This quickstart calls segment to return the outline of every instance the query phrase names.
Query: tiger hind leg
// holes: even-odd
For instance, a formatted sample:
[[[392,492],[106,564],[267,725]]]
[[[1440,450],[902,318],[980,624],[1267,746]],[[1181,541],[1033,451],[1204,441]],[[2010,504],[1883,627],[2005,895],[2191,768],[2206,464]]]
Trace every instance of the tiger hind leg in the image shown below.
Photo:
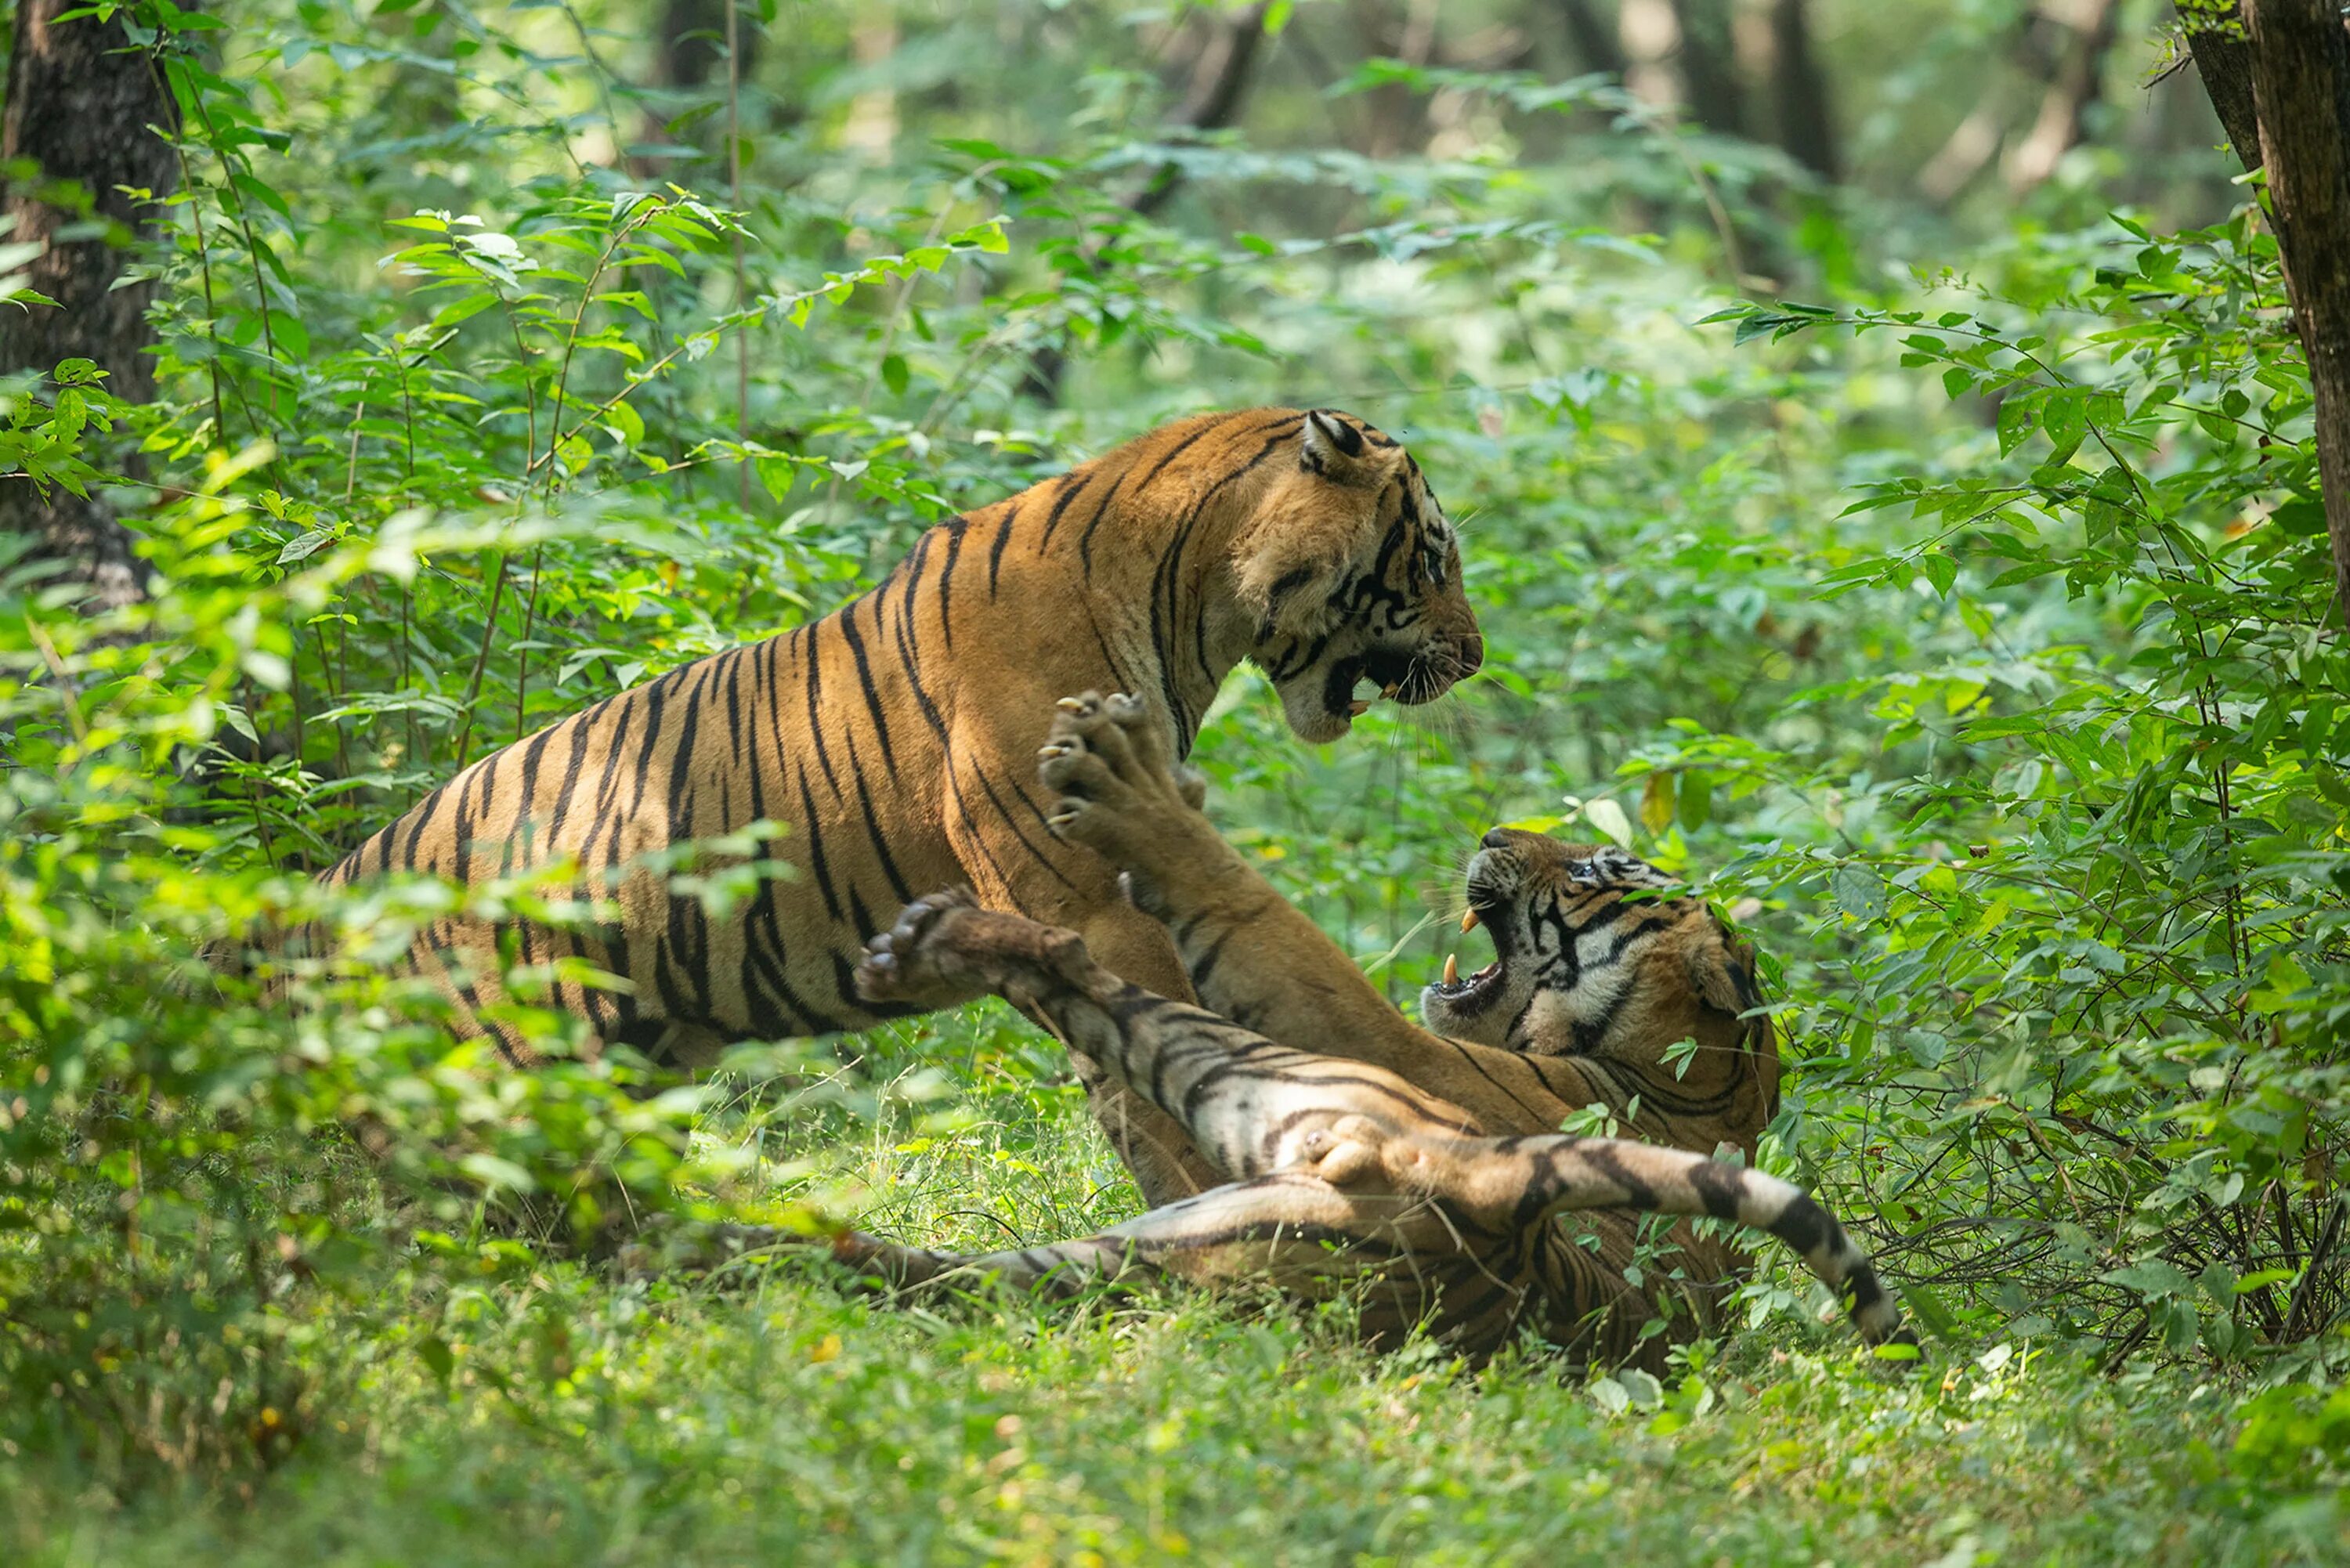
[[[906,1003],[931,1009],[953,1006],[989,994],[1000,994],[1025,1008],[1035,1008],[1045,995],[1066,990],[1095,990],[1118,982],[1093,961],[1077,933],[1044,925],[1019,915],[981,909],[968,888],[950,888],[929,895],[906,907],[893,929],[874,936],[854,980],[859,996],[869,1002]]]
[[[1476,1130],[1461,1110],[1378,1068],[1284,1047],[1213,1013],[1128,985],[1090,960],[1081,939],[1018,916],[976,909],[969,894],[954,890],[915,901],[892,930],[875,938],[856,980],[866,999],[941,1006],[993,990],[1045,1016],[1067,1044],[1176,1122],[1222,1180],[1245,1179],[1299,1166],[1344,1183],[1377,1166],[1380,1147],[1398,1132],[1468,1133]]]

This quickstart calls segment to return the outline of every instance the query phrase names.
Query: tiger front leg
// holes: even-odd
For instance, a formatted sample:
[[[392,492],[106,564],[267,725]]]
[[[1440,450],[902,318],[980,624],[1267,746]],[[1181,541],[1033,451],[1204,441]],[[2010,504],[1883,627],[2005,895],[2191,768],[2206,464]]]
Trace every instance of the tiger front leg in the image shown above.
[[[1173,762],[1165,718],[1148,702],[1123,693],[1090,693],[1060,699],[1045,743],[1039,751],[1039,779],[1056,797],[1047,821],[1060,836],[1092,848],[1121,870],[1128,896],[1145,912],[1168,919],[1196,904],[1234,857],[1202,813],[1205,780],[1197,770]]]

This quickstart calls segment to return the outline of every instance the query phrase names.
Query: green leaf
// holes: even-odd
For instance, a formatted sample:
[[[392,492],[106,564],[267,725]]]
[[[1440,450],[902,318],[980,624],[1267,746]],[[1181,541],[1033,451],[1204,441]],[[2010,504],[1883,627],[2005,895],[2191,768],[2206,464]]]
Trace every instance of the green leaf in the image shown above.
[[[2039,399],[2035,393],[2018,391],[2001,401],[1996,420],[1996,431],[2002,456],[2009,455],[2032,434],[2039,421]]]
[[[2271,514],[2271,521],[2285,534],[2306,537],[2324,535],[2328,529],[2324,505],[2319,500],[2295,494],[2279,504]]]
[[[1840,910],[1864,923],[1873,921],[1886,912],[1887,898],[1883,878],[1871,867],[1856,864],[1847,864],[1837,868],[1830,880],[1831,895]]]
[[[496,303],[496,296],[485,291],[463,296],[444,306],[433,316],[431,325],[436,329],[452,327],[475,316]]]
[[[288,314],[274,314],[270,323],[279,358],[286,360],[299,360],[308,358],[311,341],[307,328],[298,317]]]
[[[232,183],[238,191],[275,211],[290,221],[293,215],[289,205],[279,192],[256,178],[246,173],[240,172],[231,175]]]
[[[1939,550],[1931,550],[1920,556],[1918,565],[1922,574],[1932,586],[1938,595],[1948,597],[1954,585],[1958,568],[1956,561],[1946,553]]]
[[[1710,819],[1712,786],[1707,774],[1698,770],[1687,770],[1679,777],[1677,787],[1678,821],[1685,831],[1693,832],[1703,827]]]
[[[2103,1281],[2128,1288],[2149,1299],[2181,1298],[2193,1293],[2196,1282],[2194,1278],[2168,1262],[2150,1259],[2138,1261],[2122,1268],[2106,1272],[2099,1276]]]
[[[892,353],[883,358],[880,369],[882,379],[893,395],[904,396],[910,380],[907,362],[902,355]]]
[[[276,565],[286,566],[300,562],[333,542],[336,536],[332,528],[317,528],[309,531],[286,543],[278,554]]]
[[[2067,388],[2049,395],[2043,403],[2043,425],[2054,451],[2051,462],[2067,462],[2079,446],[2086,431],[2086,416],[2082,394]]]

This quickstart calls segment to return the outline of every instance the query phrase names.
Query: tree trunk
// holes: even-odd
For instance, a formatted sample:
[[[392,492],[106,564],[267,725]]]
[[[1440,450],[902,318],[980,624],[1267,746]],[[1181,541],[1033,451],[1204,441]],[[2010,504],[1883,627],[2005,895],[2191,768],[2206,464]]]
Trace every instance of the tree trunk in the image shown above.
[[[1685,87],[1685,103],[1700,125],[1717,134],[1734,136],[1744,133],[1744,89],[1734,67],[1728,13],[1721,0],[1672,0],[1672,9],[1680,41],[1677,63]]]
[[[2203,5],[2189,4],[2178,5],[2187,40],[2199,73],[2236,156],[2247,171],[2260,168],[2262,162],[2251,68],[2251,47],[2232,7],[2216,15]]]
[[[1827,183],[1840,180],[1840,160],[1826,83],[1811,47],[1806,0],[1774,0],[1770,13],[1773,92],[1779,144],[1791,157]]]
[[[2314,391],[2315,443],[2335,572],[2337,601],[2350,615],[2350,39],[2334,0],[2251,0],[2244,7],[2253,50],[2252,65],[2261,141],[2295,323],[2308,360]]]
[[[1584,72],[1605,74],[1621,79],[1627,64],[1616,31],[1595,12],[1589,0],[1557,0],[1558,14],[1576,61]]]
[[[1189,97],[1170,120],[1169,126],[1200,131],[1220,130],[1237,120],[1264,36],[1268,5],[1257,4],[1223,25],[1206,46],[1195,67]],[[1021,382],[1021,392],[1048,405],[1057,402],[1066,365],[1066,338],[1042,347],[1033,356]],[[1149,217],[1160,210],[1174,195],[1181,181],[1180,168],[1170,163],[1156,172],[1149,182],[1125,199],[1123,205],[1139,216]]]
[[[0,198],[0,213],[16,220],[11,240],[50,244],[30,265],[29,286],[57,302],[57,307],[0,308],[0,370],[49,373],[65,358],[88,358],[108,373],[105,389],[126,402],[150,402],[155,392],[145,310],[152,296],[151,283],[114,288],[126,247],[153,234],[147,197],[125,194],[121,186],[162,197],[177,183],[174,150],[149,127],[176,124],[176,111],[145,54],[130,47],[120,19],[55,21],[78,0],[19,0],[4,120],[0,120],[0,158],[37,163],[38,174],[9,181]],[[61,565],[68,578],[87,585],[92,603],[116,608],[141,597],[146,571],[131,554],[131,535],[101,504],[59,490],[44,499],[29,480],[0,480],[0,531],[36,535],[35,556]],[[56,187],[64,181],[76,184],[107,230],[102,235],[53,239],[62,228],[78,223],[80,199]]]
[[[2106,64],[2117,38],[2120,19],[2118,0],[2087,0],[2074,10],[2076,35],[2053,78],[2032,130],[2011,154],[2006,172],[2011,191],[2021,194],[2052,176],[2062,157],[2085,139],[2087,117],[2102,97]]]
[[[2201,7],[2183,8],[2191,48],[2230,139],[2249,167],[2265,165],[2275,232],[2293,322],[2308,364],[2313,389],[2315,445],[2339,606],[2350,617],[2350,39],[2335,0],[2248,0],[2241,8],[2243,37],[2229,35],[2230,16],[2211,16]],[[2247,158],[2246,118],[2256,139],[2257,156]],[[2249,78],[2252,110],[2247,118],[2241,94]]]

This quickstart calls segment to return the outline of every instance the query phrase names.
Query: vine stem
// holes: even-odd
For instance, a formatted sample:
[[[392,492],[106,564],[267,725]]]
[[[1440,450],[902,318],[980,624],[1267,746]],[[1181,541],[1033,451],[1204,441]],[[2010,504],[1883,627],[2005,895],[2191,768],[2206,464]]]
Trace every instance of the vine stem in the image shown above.
[[[219,439],[226,441],[214,297],[207,243],[201,214],[201,203],[182,138],[175,133],[170,140],[181,174],[182,188],[189,193],[188,206],[197,251],[205,307],[205,333],[212,350],[208,367],[214,430]],[[147,55],[159,101],[172,101],[172,96],[154,49]]]
[[[188,85],[188,99],[194,106],[223,169],[225,185],[234,201],[236,219],[248,248],[248,259],[255,279],[256,300],[265,353],[273,367],[276,365],[273,324],[258,244],[243,192],[234,183],[235,171],[227,153],[218,147],[218,135],[203,97],[192,79]],[[268,398],[273,421],[276,410],[274,379]]]
[[[518,663],[515,738],[519,741],[525,732],[525,715],[528,684],[528,642],[531,638],[541,586],[544,543],[535,547],[530,568],[531,587],[517,647]]]
[[[725,36],[727,57],[727,127],[731,204],[737,216],[732,238],[736,307],[743,308],[748,296],[743,226],[740,221],[743,206],[740,109],[739,0],[727,0]],[[737,334],[736,377],[736,425],[738,448],[748,446],[747,400],[749,372],[748,333]],[[738,456],[738,504],[747,511],[750,504],[751,464],[747,457]]]
[[[511,556],[502,550],[499,556],[489,597],[484,631],[468,682],[463,701],[464,714],[455,750],[455,768],[461,772],[466,764],[475,706],[496,628],[496,616]]]
[[[525,475],[543,463],[548,470],[548,489],[551,493],[555,481],[554,460],[565,437],[561,426],[561,411],[567,387],[568,373],[584,317],[594,297],[594,290],[621,243],[642,223],[632,214],[610,235],[583,286],[574,316],[567,330],[563,357],[555,385],[551,408],[549,444],[542,459],[531,463]],[[573,425],[573,435],[619,399],[615,397]]]

